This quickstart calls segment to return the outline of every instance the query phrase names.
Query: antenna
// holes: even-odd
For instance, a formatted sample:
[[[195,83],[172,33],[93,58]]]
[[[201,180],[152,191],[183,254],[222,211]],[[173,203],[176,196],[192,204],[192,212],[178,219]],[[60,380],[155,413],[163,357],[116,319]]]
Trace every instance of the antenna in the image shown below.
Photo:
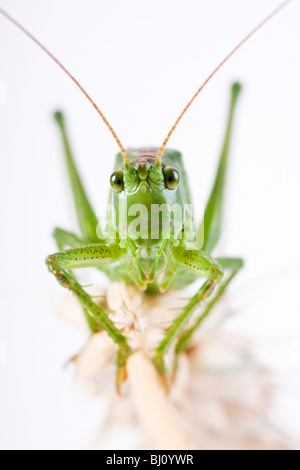
[[[282,3],[266,17],[249,33],[237,44],[234,48],[219,64],[202,84],[185,107],[175,122],[165,139],[157,154],[156,159],[156,164],[160,164],[162,154],[170,138],[183,116],[202,90],[206,85],[212,78],[216,73],[235,53],[240,47],[244,44],[260,29],[272,18],[292,0],[287,0]]]
[[[27,36],[45,52],[72,80],[86,97],[101,117],[113,136],[122,153],[125,165],[129,165],[129,160],[126,152],[120,140],[116,134],[114,130],[104,115],[95,103],[90,96],[75,78],[64,66],[44,45],[40,42],[28,31],[4,10],[0,6],[0,13],[5,17]]]

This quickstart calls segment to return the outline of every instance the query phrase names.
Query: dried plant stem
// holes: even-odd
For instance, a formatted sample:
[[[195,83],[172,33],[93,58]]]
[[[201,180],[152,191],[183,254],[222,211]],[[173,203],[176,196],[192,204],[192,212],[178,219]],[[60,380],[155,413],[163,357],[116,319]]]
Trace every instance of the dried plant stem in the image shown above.
[[[175,412],[169,402],[168,397],[161,380],[149,358],[142,352],[137,352],[130,357],[128,361],[128,376],[134,404],[140,423],[151,439],[152,443],[154,449],[165,450],[189,450],[198,448],[183,428],[176,416]]]

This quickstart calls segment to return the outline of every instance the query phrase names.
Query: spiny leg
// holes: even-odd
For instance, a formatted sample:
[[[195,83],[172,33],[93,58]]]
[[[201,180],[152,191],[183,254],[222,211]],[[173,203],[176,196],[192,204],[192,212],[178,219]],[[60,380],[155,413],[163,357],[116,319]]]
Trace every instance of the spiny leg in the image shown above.
[[[186,330],[180,337],[176,345],[175,350],[175,357],[173,374],[176,372],[177,366],[178,355],[188,347],[194,334],[203,322],[208,316],[216,304],[223,295],[226,289],[236,275],[243,266],[243,260],[238,258],[217,258],[218,263],[221,265],[224,271],[229,271],[229,272],[225,279],[218,288],[216,293],[206,306],[204,310],[198,318],[191,327]]]
[[[161,374],[165,374],[164,356],[175,342],[183,330],[186,324],[190,318],[195,308],[199,303],[207,298],[213,291],[217,284],[221,281],[223,274],[222,268],[220,266],[215,260],[205,253],[194,250],[186,250],[184,246],[173,248],[173,256],[176,262],[184,266],[190,271],[194,272],[198,275],[207,279],[192,298],[183,310],[181,314],[177,317],[167,331],[163,339],[155,351],[154,358],[154,362],[158,370]]]
[[[73,249],[51,255],[47,258],[46,263],[51,273],[53,273],[60,284],[74,293],[82,305],[102,327],[119,347],[119,353],[117,363],[118,367],[117,380],[118,388],[124,377],[126,361],[130,353],[130,349],[126,339],[120,331],[108,317],[104,310],[98,305],[91,298],[68,271],[70,269],[89,267],[97,267],[106,264],[112,263],[118,259],[124,254],[124,250],[118,246],[100,245],[90,245],[90,246]]]
[[[65,230],[60,228],[55,228],[53,235],[54,238],[60,251],[64,250],[66,247],[73,248],[77,248],[81,246],[86,246],[87,242],[81,239],[71,232]],[[87,308],[82,305],[83,312],[89,327],[92,333],[100,332],[102,328],[98,321],[95,320],[90,314]],[[74,275],[71,272],[69,273],[73,275],[74,279],[76,279]]]

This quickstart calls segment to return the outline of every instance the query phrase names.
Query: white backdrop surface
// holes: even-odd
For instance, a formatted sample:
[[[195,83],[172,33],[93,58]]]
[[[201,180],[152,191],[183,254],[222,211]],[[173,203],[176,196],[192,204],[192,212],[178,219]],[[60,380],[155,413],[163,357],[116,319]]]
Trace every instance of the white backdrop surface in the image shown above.
[[[54,311],[66,294],[46,270],[44,258],[56,249],[50,233],[55,226],[71,229],[77,228],[58,135],[52,116],[54,109],[65,110],[76,158],[91,197],[96,207],[106,202],[114,156],[118,149],[110,135],[87,101],[50,59],[6,20],[0,16],[0,79],[6,90],[5,104],[0,104],[0,206],[1,210],[0,265],[0,345],[7,355],[0,365],[0,447],[13,449],[82,448],[88,446],[105,413],[105,402],[86,397],[71,373],[63,370],[63,363],[85,343],[85,335],[56,319]],[[241,49],[210,83],[185,117],[169,144],[183,152],[196,207],[204,202],[211,184],[223,135],[231,82],[238,80],[243,84],[243,91],[236,116],[229,174],[224,232],[218,251],[224,255],[245,257],[246,267],[230,290],[230,297],[238,313],[225,325],[228,329],[248,335],[253,341],[262,360],[279,373],[282,391],[276,398],[272,419],[295,436],[299,429],[300,302],[299,297],[300,267],[300,220],[299,211],[300,189],[300,85],[299,28],[300,2],[295,1]],[[85,87],[109,119],[125,146],[160,145],[173,122],[187,101],[213,68],[250,29],[279,3],[273,0],[226,0],[147,1],[45,0],[0,0],[0,5],[13,15],[59,57]],[[131,446],[128,436],[121,435],[105,445],[114,448]]]

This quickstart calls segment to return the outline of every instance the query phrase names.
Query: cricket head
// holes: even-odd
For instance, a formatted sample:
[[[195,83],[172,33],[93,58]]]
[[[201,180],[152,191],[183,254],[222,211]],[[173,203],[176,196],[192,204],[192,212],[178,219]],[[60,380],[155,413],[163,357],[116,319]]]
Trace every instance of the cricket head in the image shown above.
[[[175,191],[180,182],[180,173],[174,168],[162,163],[157,163],[156,158],[151,155],[144,154],[140,156],[133,161],[127,164],[122,168],[117,170],[111,175],[110,182],[112,188],[115,192],[130,195],[140,190],[142,194],[146,194],[149,190],[150,192]]]
[[[114,213],[114,226],[121,239],[129,237],[138,249],[137,256],[143,266],[144,272],[148,272],[155,259],[158,250],[165,239],[177,238],[177,234],[183,229],[184,218],[183,211],[184,204],[180,181],[180,171],[164,162],[156,163],[156,152],[145,152],[146,149],[131,151],[129,164],[113,172],[110,181],[112,189],[111,196],[111,203]],[[159,265],[164,260],[162,255]]]

